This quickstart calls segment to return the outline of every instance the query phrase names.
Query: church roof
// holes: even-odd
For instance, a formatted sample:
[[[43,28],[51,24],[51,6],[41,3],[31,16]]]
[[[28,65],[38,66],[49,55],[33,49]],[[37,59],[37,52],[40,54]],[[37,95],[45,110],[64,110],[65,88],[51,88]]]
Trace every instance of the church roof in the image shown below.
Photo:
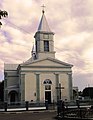
[[[39,32],[51,32],[51,30],[50,29],[47,21],[44,13],[44,9],[42,12],[43,13],[39,24],[38,31]]]
[[[46,60],[49,60],[53,62],[58,63],[61,65],[63,65],[67,67],[73,67],[73,65],[59,60],[58,59],[47,57],[49,58],[42,59],[38,59],[34,61],[31,60],[31,58],[25,62],[19,65],[23,66],[28,65],[39,62]]]

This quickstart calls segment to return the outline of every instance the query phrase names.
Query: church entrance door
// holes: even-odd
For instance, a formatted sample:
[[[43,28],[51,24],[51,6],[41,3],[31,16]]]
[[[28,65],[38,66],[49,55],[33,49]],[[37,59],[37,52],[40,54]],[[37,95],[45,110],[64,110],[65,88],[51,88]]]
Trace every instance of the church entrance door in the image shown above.
[[[45,100],[48,100],[49,105],[51,102],[51,91],[45,91]]]

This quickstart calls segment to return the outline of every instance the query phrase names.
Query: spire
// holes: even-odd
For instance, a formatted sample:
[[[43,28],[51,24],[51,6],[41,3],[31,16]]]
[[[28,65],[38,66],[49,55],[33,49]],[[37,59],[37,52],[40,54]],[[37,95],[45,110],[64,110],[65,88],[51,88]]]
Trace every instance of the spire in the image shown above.
[[[45,13],[44,8],[46,6],[42,5],[44,6],[40,6],[43,7],[42,12],[42,16],[39,24],[38,31],[47,32],[51,32],[51,31],[48,24],[44,13]]]
[[[34,47],[37,47],[33,45],[31,53],[32,55],[32,57],[35,61],[36,57],[36,48]]]

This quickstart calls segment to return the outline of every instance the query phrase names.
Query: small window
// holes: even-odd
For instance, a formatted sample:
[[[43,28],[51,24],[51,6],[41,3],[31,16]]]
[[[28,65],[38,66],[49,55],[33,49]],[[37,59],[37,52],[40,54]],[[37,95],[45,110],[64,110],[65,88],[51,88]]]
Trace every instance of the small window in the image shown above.
[[[49,49],[49,41],[44,41],[44,51],[47,51],[48,53]]]

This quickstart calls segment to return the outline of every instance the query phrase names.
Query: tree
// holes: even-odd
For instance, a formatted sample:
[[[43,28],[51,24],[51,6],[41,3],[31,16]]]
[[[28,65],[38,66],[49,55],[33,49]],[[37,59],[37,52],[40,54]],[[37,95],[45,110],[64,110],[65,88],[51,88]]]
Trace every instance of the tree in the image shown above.
[[[0,101],[4,101],[4,79],[1,83],[0,81]]]
[[[7,17],[8,15],[7,11],[4,11],[0,10],[0,19],[2,19],[2,17]],[[1,21],[0,23],[0,27],[2,25]]]
[[[88,87],[84,89],[83,92],[83,97],[88,97],[92,99],[93,99],[93,87]]]

